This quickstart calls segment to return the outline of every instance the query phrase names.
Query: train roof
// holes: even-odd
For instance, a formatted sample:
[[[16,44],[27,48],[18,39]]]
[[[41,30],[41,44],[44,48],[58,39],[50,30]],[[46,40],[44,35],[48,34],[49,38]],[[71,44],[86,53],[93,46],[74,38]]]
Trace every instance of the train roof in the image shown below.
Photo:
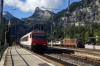
[[[30,32],[21,37],[22,38],[32,33],[39,33],[37,32],[46,33],[44,31],[38,30],[34,30]]]
[[[30,32],[43,32],[45,31],[37,30],[33,30],[33,31]]]

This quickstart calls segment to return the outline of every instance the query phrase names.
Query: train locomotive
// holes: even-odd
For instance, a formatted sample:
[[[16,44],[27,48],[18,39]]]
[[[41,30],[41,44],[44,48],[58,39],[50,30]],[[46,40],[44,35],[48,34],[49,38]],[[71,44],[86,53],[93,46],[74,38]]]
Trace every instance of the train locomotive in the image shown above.
[[[63,46],[71,47],[80,48],[85,48],[84,44],[82,43],[81,39],[74,39],[66,38],[64,39],[63,40],[63,44],[62,42]]]
[[[48,41],[46,33],[43,31],[32,31],[22,37],[20,39],[20,45],[23,47],[27,47],[32,50],[38,51],[42,51],[41,52],[47,49],[47,47]]]

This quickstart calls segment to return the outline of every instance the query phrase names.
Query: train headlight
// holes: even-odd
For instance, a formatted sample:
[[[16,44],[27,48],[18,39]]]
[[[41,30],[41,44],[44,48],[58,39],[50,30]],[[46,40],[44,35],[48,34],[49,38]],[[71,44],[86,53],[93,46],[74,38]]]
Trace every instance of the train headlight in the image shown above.
[[[46,45],[48,44],[44,44],[42,45]]]

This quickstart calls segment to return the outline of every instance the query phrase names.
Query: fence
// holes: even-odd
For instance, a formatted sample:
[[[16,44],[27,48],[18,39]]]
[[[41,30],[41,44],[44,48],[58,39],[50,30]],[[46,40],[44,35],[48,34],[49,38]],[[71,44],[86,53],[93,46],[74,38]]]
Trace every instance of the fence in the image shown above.
[[[1,59],[5,51],[9,45],[10,44],[6,44],[2,46],[0,46],[0,62],[1,60]]]

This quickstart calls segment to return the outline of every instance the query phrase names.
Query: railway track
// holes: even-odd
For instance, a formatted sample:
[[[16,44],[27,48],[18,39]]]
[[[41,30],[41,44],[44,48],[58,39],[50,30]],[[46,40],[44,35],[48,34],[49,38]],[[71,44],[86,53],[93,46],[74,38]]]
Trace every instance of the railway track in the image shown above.
[[[79,56],[72,53],[68,53],[68,50],[65,50],[63,49],[63,50],[60,50],[60,49],[55,49],[55,50],[53,50],[53,52],[59,51],[59,53],[55,53],[51,55],[57,55],[52,57],[56,57],[59,58],[67,62],[68,61],[68,62],[71,62],[73,64],[74,63],[75,66],[77,64],[83,66],[83,63],[85,66],[90,66],[91,65],[91,66],[100,66],[100,60],[94,59],[93,58],[88,58],[89,57]],[[65,52],[67,52],[66,54]],[[67,60],[65,60],[66,58]],[[50,53],[49,54],[50,55]],[[70,52],[70,51],[69,51]],[[57,56],[58,55],[58,56]],[[73,61],[73,62],[72,62]]]
[[[71,48],[65,47],[67,48],[61,47],[53,47],[56,48],[69,50],[71,50],[75,53],[72,53],[75,55],[87,57],[95,59],[100,60],[100,50],[93,49],[95,50],[91,49],[79,48]]]
[[[93,58],[85,57],[83,56],[73,54],[72,51],[69,50],[65,50],[65,49],[48,49],[44,54],[39,54],[40,56],[42,56],[43,59],[43,57],[48,59],[50,60],[57,63],[60,63],[60,66],[100,66],[100,60],[94,59]],[[33,53],[33,52],[32,52]],[[37,54],[38,54],[38,53]],[[58,64],[59,65],[59,64]]]

